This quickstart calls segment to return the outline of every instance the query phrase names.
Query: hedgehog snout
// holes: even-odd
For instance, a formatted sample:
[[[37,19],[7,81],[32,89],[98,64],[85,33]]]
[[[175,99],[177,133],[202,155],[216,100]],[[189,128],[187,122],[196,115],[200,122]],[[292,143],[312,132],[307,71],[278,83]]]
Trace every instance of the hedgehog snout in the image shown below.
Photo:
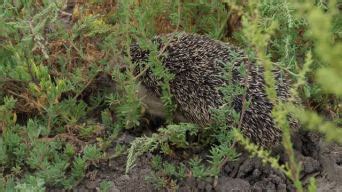
[[[140,84],[139,83],[138,90],[138,96],[141,100],[143,106],[147,112],[154,116],[159,116],[157,117],[165,118],[165,114],[164,111],[165,109],[161,99],[156,96],[152,94],[152,92],[147,89],[144,85]]]

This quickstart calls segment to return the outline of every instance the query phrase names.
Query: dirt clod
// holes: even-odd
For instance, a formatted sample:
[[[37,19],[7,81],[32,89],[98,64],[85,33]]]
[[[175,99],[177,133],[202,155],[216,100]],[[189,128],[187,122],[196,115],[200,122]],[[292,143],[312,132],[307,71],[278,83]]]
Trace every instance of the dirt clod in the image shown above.
[[[246,192],[250,191],[251,186],[250,185],[247,181],[242,179],[236,178],[226,177],[224,176],[219,178],[218,184],[215,190],[219,192]]]

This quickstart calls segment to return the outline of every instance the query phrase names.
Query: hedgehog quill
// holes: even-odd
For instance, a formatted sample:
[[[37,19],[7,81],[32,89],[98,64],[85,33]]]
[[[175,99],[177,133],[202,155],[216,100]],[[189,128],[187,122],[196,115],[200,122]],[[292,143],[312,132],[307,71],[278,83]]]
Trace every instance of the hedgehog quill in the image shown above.
[[[271,115],[272,107],[272,103],[269,101],[265,92],[265,84],[262,67],[251,61],[243,50],[230,44],[215,40],[203,35],[184,33],[186,32],[168,34],[164,36],[158,36],[153,39],[159,49],[163,49],[165,53],[160,59],[163,65],[174,77],[169,83],[172,96],[177,107],[174,117],[176,121],[194,123],[204,127],[208,125],[213,121],[210,113],[211,109],[216,109],[224,104],[223,94],[220,88],[228,83],[223,77],[223,73],[226,63],[232,65],[232,82],[237,83],[246,88],[245,96],[250,102],[249,106],[244,112],[241,124],[241,129],[242,133],[254,142],[262,146],[267,147],[278,145],[281,139],[281,130],[276,127]],[[139,78],[140,84],[139,93],[143,103],[149,113],[162,117],[165,115],[162,103],[160,99],[162,95],[160,86],[162,82],[148,68]],[[280,100],[286,100],[289,96],[288,90],[289,80],[282,75],[279,70],[275,70],[273,73],[277,82],[277,95]],[[148,62],[149,56],[149,51],[141,48],[137,43],[131,46],[131,51],[132,62],[137,63],[144,63]],[[242,110],[242,96],[234,99],[234,108],[239,114]],[[242,78],[238,71],[242,64],[246,70],[246,77]],[[136,73],[142,72],[138,69]]]

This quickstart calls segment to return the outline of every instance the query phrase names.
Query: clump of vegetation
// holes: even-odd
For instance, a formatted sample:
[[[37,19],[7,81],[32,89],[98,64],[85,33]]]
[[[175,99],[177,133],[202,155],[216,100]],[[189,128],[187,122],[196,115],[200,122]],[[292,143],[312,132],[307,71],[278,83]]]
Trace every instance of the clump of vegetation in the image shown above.
[[[108,0],[88,1],[74,5],[67,1],[5,1],[0,4],[0,171],[0,191],[44,191],[51,187],[70,189],[79,184],[85,175],[88,166],[102,160],[122,155],[125,147],[118,144],[114,154],[103,153],[124,131],[139,126],[142,109],[137,93],[138,82],[134,73],[135,65],[129,56],[131,42],[137,42],[151,50],[148,66],[158,78],[163,79],[162,100],[170,117],[175,108],[168,83],[173,77],[159,62],[159,53],[151,40],[154,35],[178,31],[184,31],[205,34],[222,41],[231,40],[249,50],[249,55],[265,68],[265,77],[268,95],[274,106],[273,116],[283,133],[283,145],[290,160],[283,165],[266,150],[254,145],[238,132],[240,115],[234,111],[231,104],[233,96],[245,93],[243,89],[233,85],[223,88],[227,104],[221,109],[213,111],[216,123],[203,130],[192,124],[173,124],[170,118],[166,125],[150,136],[139,137],[129,146],[126,172],[133,167],[136,159],[145,152],[160,153],[152,159],[154,173],[148,179],[160,187],[176,188],[177,181],[184,179],[190,173],[197,178],[217,176],[227,160],[235,160],[238,155],[234,148],[236,141],[242,144],[251,154],[259,157],[266,163],[279,170],[292,180],[298,191],[305,190],[299,178],[300,166],[294,155],[287,118],[289,114],[300,121],[302,128],[322,133],[327,141],[342,143],[340,107],[342,84],[342,46],[341,42],[342,26],[341,11],[337,8],[342,3],[334,1],[304,2],[275,0],[250,1],[220,0],[185,1],[175,0],[166,1],[150,0],[133,1],[129,0],[112,1]],[[276,99],[274,79],[270,72],[275,66],[292,75],[293,83],[290,102],[284,103]],[[209,157],[204,160],[197,157],[183,163],[173,164],[161,158],[172,154],[175,149],[188,149],[205,146],[210,148]],[[99,188],[105,191],[110,188],[111,183],[104,181]],[[308,189],[314,191],[315,187],[313,178]],[[229,125],[225,122],[227,115],[233,120]],[[225,75],[230,79],[230,68]],[[300,97],[301,103],[294,102]]]

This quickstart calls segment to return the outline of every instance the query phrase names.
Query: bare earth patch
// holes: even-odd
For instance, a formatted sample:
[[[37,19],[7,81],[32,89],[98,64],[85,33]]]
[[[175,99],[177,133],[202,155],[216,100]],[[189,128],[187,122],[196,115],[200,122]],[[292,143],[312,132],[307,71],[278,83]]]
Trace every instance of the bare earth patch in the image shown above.
[[[178,191],[220,191],[224,192],[235,191],[247,192],[252,191],[295,191],[295,189],[288,179],[284,175],[270,167],[263,165],[259,159],[248,157],[248,154],[243,153],[238,161],[227,162],[217,179],[212,178],[208,178],[200,180],[189,177],[178,183]],[[334,144],[328,144],[316,135],[311,133],[302,133],[300,137],[296,138],[294,143],[297,153],[297,159],[302,162],[302,169],[301,178],[304,183],[307,183],[310,176],[315,176],[318,191],[342,191],[342,147]],[[73,191],[99,191],[99,185],[103,180],[111,181],[112,186],[110,191],[114,192],[155,191],[161,191],[154,188],[152,184],[144,179],[153,171],[150,164],[151,154],[146,154],[138,160],[136,165],[127,176],[125,172],[126,157],[123,156],[99,163],[97,166],[90,166],[87,176]],[[135,137],[129,134],[125,134],[118,140],[124,143],[130,143]],[[162,189],[166,192],[170,189]],[[280,161],[284,160],[282,155]],[[49,190],[52,191],[61,191],[59,190]]]

